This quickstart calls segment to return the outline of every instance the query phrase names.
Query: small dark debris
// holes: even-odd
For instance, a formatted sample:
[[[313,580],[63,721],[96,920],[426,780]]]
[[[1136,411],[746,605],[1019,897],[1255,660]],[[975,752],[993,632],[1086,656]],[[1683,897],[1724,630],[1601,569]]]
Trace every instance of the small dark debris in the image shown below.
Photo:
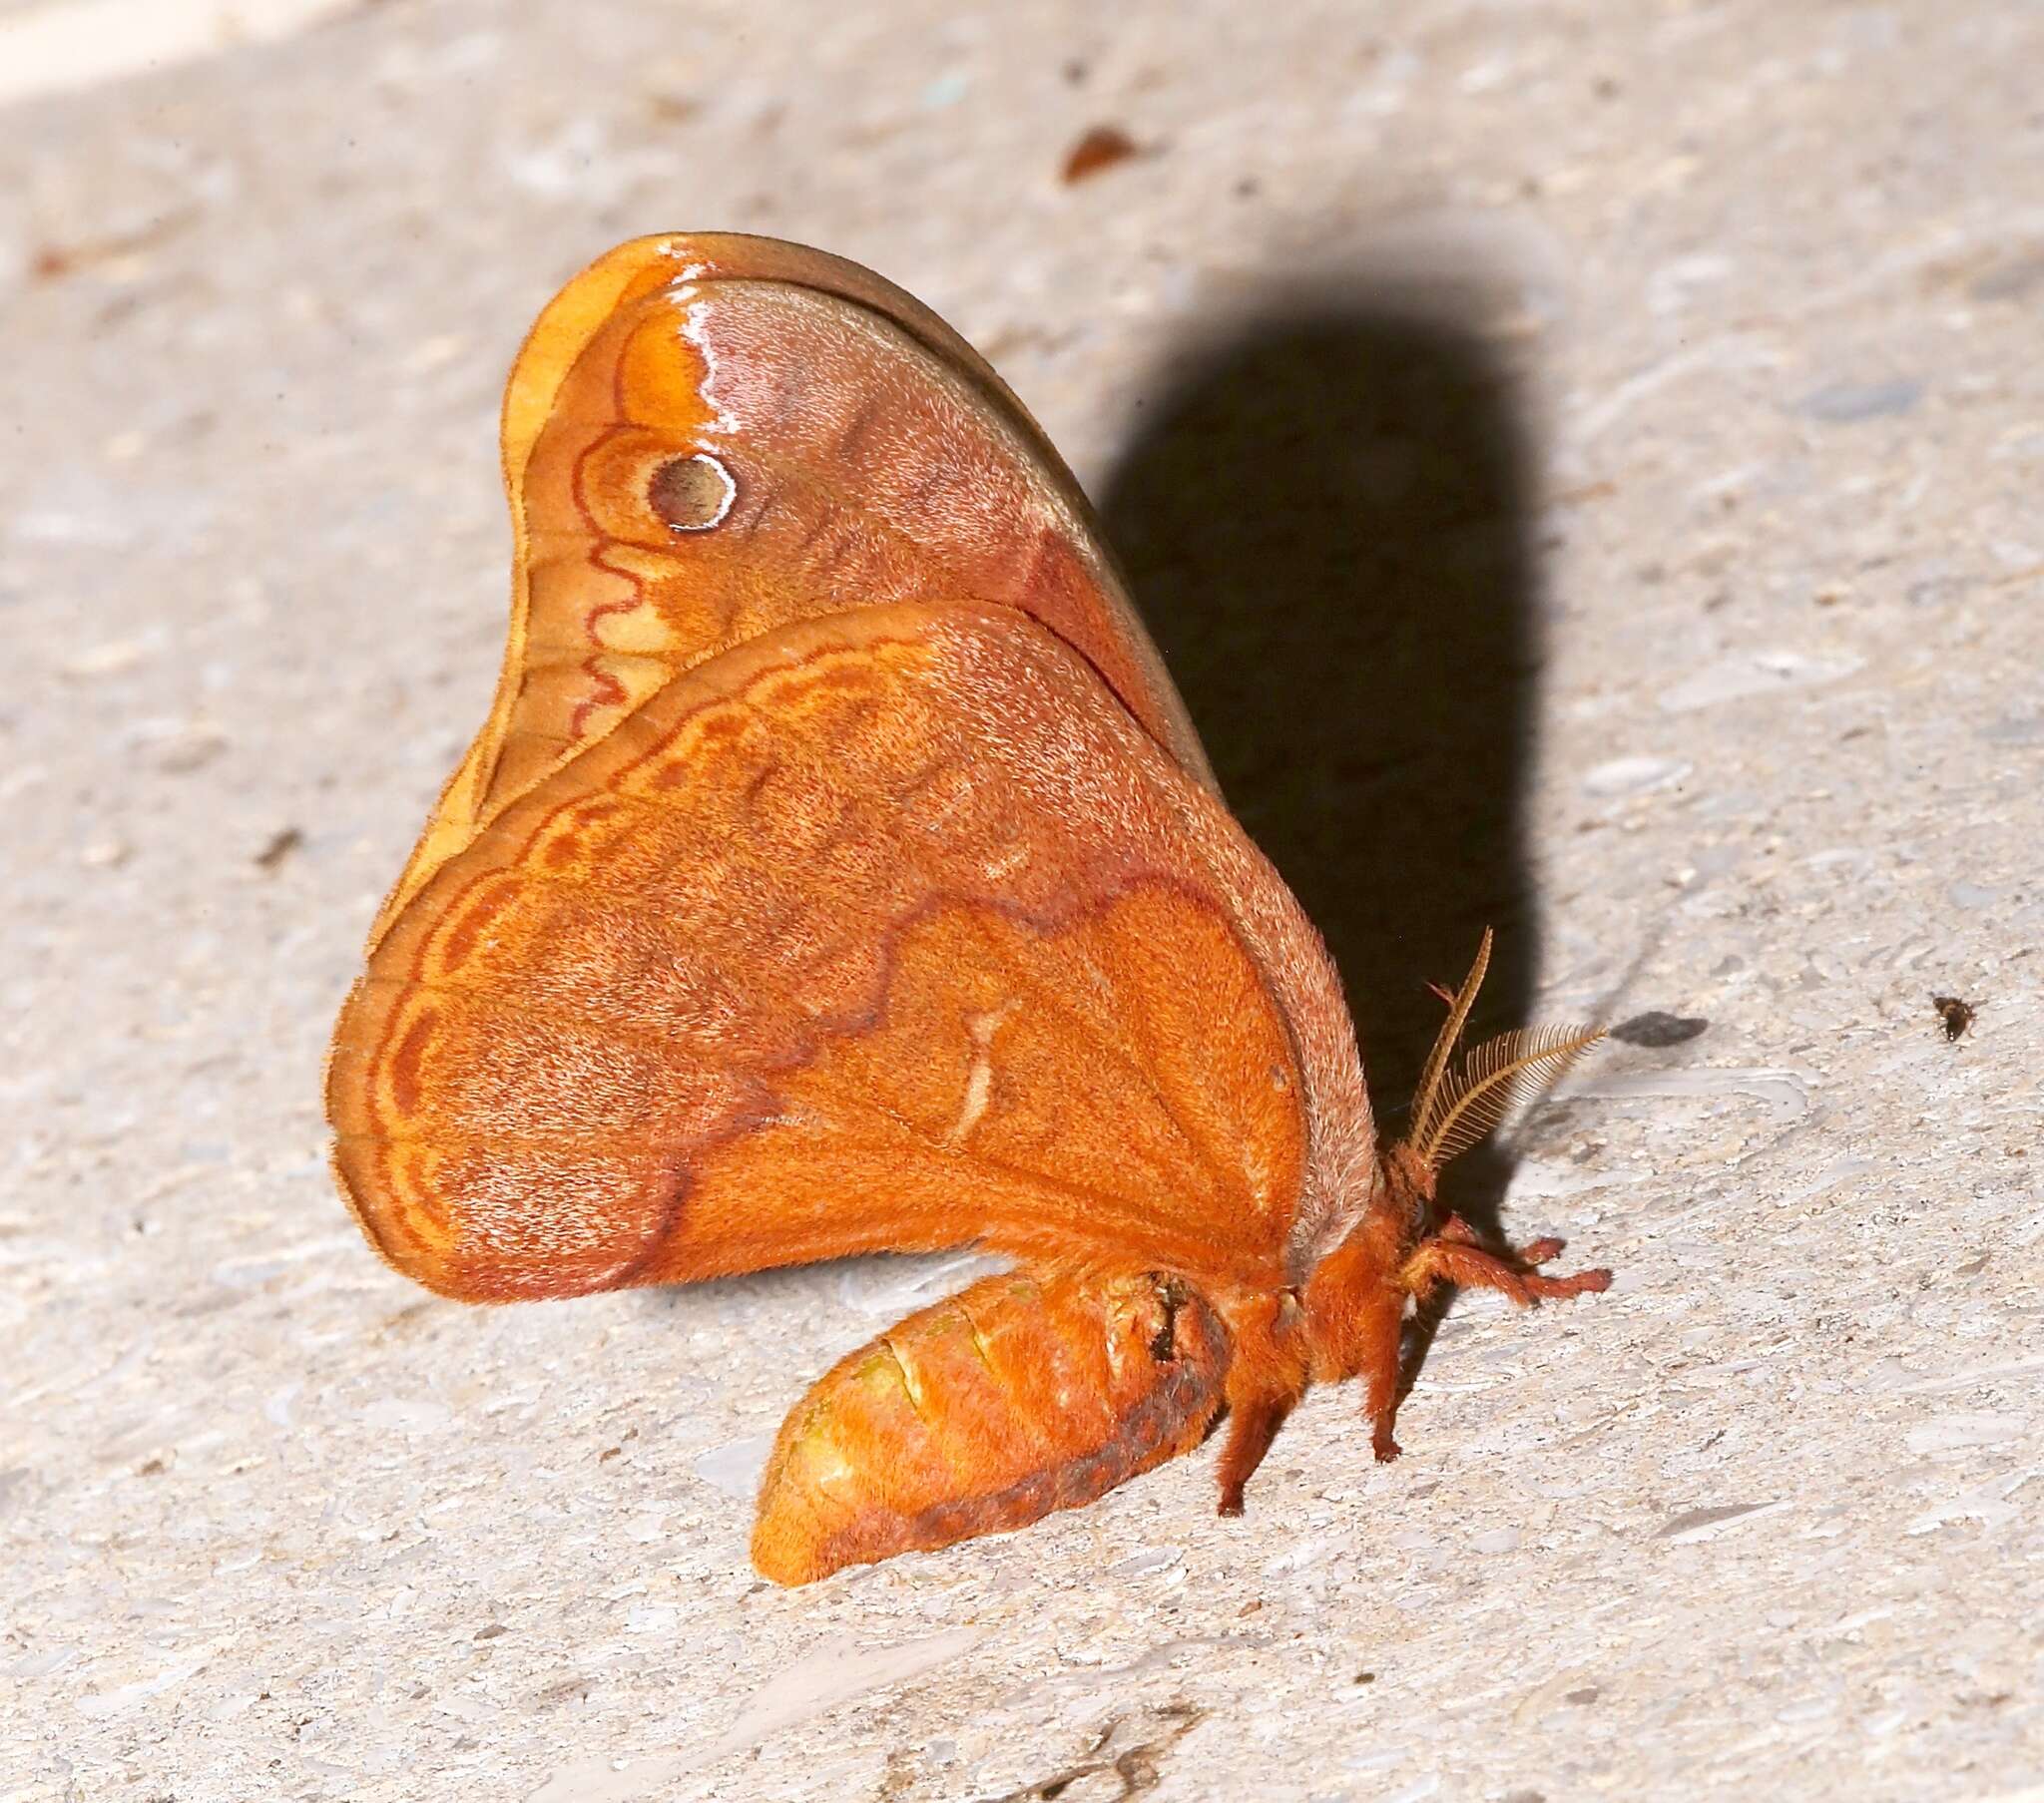
[[[646,107],[649,115],[657,123],[663,125],[678,125],[694,119],[702,110],[702,102],[693,96],[655,90],[646,96]]]
[[[32,280],[54,281],[107,262],[153,248],[182,229],[194,218],[196,210],[186,208],[150,221],[133,229],[75,241],[42,245],[32,256],[29,269]]]
[[[1358,1685],[1366,1685],[1374,1682],[1377,1674],[1372,1671],[1365,1670],[1356,1673],[1352,1681]]]
[[[477,1630],[473,1637],[477,1641],[487,1641],[506,1634],[509,1630],[503,1623],[491,1623]]]
[[[1665,1522],[1652,1538],[1659,1540],[1746,1516],[1768,1506],[1764,1503],[1700,1507],[1683,1512]]]
[[[599,1464],[604,1463],[621,1456],[622,1452],[622,1446],[614,1445],[604,1450],[599,1456]]]
[[[1933,996],[1931,1000],[1942,1024],[1947,1042],[1955,1042],[1963,1036],[1975,1022],[1976,1010],[1972,1005],[1952,996]]]
[[[1089,74],[1089,65],[1083,58],[1073,57],[1064,62],[1061,73],[1068,86],[1078,87],[1084,84]]]
[[[1118,127],[1103,125],[1093,127],[1081,136],[1068,153],[1062,166],[1061,179],[1067,186],[1079,183],[1138,155],[1138,146],[1132,138]]]
[[[160,1457],[153,1457],[138,1468],[138,1475],[146,1477],[160,1475],[168,1469],[166,1462]]]
[[[287,826],[275,832],[252,860],[256,867],[266,873],[274,873],[295,849],[302,845],[304,838],[302,830],[295,826]]]
[[[1609,1029],[1609,1038],[1648,1049],[1661,1049],[1688,1042],[1703,1034],[1709,1026],[1708,1018],[1680,1017],[1664,1011],[1647,1011]]]
[[[1160,1763],[1173,1746],[1204,1718],[1202,1709],[1180,1700],[1158,1707],[1141,1709],[1108,1723],[1085,1756],[1065,1771],[1004,1795],[994,1803],[1054,1803],[1084,1779],[1111,1774],[1122,1786],[1114,1803],[1122,1803],[1156,1787],[1160,1780]],[[1136,1733],[1148,1731],[1153,1736],[1139,1744],[1128,1745]],[[1105,1794],[1091,1785],[1085,1793],[1090,1798]]]
[[[1602,1693],[1599,1686],[1591,1685],[1571,1690],[1565,1693],[1564,1700],[1571,1705],[1585,1705],[1596,1702]]]

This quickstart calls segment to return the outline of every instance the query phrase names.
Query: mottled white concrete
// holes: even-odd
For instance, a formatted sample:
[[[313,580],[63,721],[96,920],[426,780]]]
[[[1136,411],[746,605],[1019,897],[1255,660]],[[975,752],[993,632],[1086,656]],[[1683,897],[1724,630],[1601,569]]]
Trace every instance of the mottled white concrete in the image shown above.
[[[2044,601],[2044,14],[2017,1],[1875,6],[1578,0],[1376,5],[530,5],[419,0],[344,11],[298,34],[0,108],[0,799],[5,838],[0,1097],[0,1798],[996,1799],[1095,1799],[2036,1798],[2044,1778],[2044,1212],[2038,1200]],[[745,1565],[749,1474],[804,1381],[953,1272],[881,1261],[566,1305],[474,1313],[407,1288],[358,1241],[324,1174],[317,1066],[368,917],[491,688],[506,585],[492,418],[504,368],[532,311],[581,260],[633,231],[708,225],[777,232],[872,262],[985,346],[1122,523],[1152,613],[1225,567],[1249,612],[1158,621],[1247,814],[1288,836],[1287,870],[1391,931],[1369,972],[1453,979],[1426,921],[1543,947],[1510,1003],[1637,1023],[1519,1135],[1504,1218],[1620,1271],[1611,1294],[1530,1320],[1469,1298],[1433,1345],[1392,1469],[1370,1465],[1353,1394],[1317,1393],[1284,1432],[1239,1523],[1213,1516],[1212,1449],[1029,1533],[778,1592]],[[1432,670],[1440,731],[1337,634],[1317,678],[1303,650],[1359,622]],[[1307,595],[1296,573],[1366,510],[1398,568],[1341,562]],[[1061,158],[1091,124],[1123,126],[1143,154],[1066,188]],[[1369,372],[1422,383],[1381,436],[1341,426]],[[1254,419],[1260,332],[1291,342],[1292,381]],[[1254,675],[1289,632],[1299,738]],[[1205,392],[1228,421],[1209,468],[1173,409]],[[1471,664],[1530,746],[1452,687]],[[1975,1003],[1973,1031],[1947,1044],[1931,995]],[[1365,1047],[1378,1073],[1415,1053],[1389,1030]],[[1475,469],[1516,434],[1515,476]]]

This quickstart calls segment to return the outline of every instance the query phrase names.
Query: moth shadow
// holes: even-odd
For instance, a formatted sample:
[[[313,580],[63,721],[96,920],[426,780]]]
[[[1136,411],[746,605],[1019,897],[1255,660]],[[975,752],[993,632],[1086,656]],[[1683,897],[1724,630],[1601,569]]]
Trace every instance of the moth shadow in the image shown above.
[[[1379,1131],[1395,1137],[1444,1006],[1427,985],[1459,983],[1488,924],[1498,940],[1471,1039],[1524,1023],[1539,954],[1524,814],[1535,744],[1539,628],[1529,436],[1508,369],[1481,333],[1411,293],[1324,285],[1269,303],[1175,360],[1105,487],[1100,511],[1140,608],[1196,720],[1230,803],[1321,930],[1338,965],[1359,1037]],[[1510,1160],[1485,1147],[1452,1167],[1442,1192],[1480,1231],[1495,1232]]]

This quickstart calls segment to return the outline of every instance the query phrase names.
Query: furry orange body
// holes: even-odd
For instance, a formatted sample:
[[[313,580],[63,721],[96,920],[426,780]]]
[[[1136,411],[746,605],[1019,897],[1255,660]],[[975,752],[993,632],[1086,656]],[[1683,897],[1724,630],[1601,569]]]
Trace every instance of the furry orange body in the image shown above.
[[[371,1242],[395,1265],[443,1294],[494,1301],[675,1281],[871,1250],[988,1246],[1020,1267],[911,1319],[825,1376],[785,1424],[763,1490],[755,1559],[783,1581],[1032,1520],[1188,1449],[1227,1411],[1221,1502],[1229,1510],[1306,1384],[1362,1375],[1379,1457],[1392,1456],[1400,1325],[1412,1300],[1442,1281],[1492,1284],[1522,1301],[1602,1286],[1602,1272],[1559,1281],[1481,1245],[1433,1205],[1434,1169],[1594,1035],[1509,1036],[1451,1068],[1483,960],[1453,1004],[1404,1142],[1378,1152],[1347,1012],[1317,933],[1223,804],[1184,709],[1116,582],[1067,473],[999,378],[931,314],[865,270],[767,239],[638,239],[586,270],[544,312],[511,376],[503,431],[516,546],[512,635],[496,702],[372,931],[368,964],[338,1022],[326,1085],[339,1182]]]

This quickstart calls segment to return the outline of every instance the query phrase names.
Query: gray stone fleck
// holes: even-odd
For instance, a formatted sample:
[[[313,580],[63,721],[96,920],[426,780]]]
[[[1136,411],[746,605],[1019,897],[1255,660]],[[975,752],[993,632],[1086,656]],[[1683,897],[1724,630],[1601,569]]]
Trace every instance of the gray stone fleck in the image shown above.
[[[1814,391],[1799,402],[1796,410],[1823,423],[1848,423],[1908,412],[1919,403],[1925,387],[1918,379],[1898,378],[1865,383],[1837,382]]]

